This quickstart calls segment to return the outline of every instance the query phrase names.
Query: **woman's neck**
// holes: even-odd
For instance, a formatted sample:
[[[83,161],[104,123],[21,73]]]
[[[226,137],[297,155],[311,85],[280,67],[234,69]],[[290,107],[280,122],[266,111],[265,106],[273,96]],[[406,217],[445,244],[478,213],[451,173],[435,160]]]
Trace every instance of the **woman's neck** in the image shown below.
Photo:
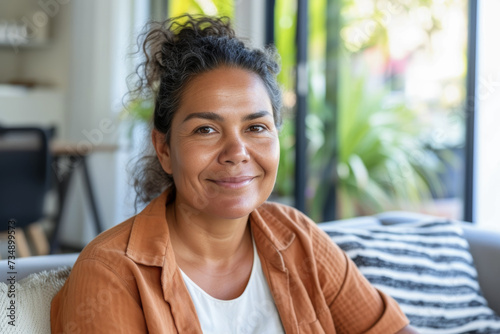
[[[177,264],[190,279],[211,296],[218,299],[229,300],[236,298],[244,292],[251,274],[253,261],[253,248],[248,216],[237,219],[216,219],[199,213],[187,215],[176,206],[175,202],[168,205],[166,217],[169,228],[171,241]]]
[[[175,201],[167,205],[167,209],[166,216],[170,232],[170,238],[177,258],[181,256],[182,262],[187,261],[194,264],[203,265],[211,264],[225,266],[229,265],[240,258],[245,254],[252,250],[252,245],[250,229],[248,222],[248,215],[237,219],[223,219],[215,217],[208,217],[200,212],[189,212],[180,208]]]

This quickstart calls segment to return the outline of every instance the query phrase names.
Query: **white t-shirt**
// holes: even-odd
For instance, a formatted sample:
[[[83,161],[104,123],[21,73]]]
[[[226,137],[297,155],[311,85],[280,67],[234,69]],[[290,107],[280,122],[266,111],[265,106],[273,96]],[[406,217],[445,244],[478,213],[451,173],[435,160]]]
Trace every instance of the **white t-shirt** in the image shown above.
[[[208,294],[195,283],[181,270],[182,276],[193,301],[204,334],[279,334],[284,332],[279,315],[263,272],[260,260],[256,250],[255,243],[253,242],[254,257],[252,271],[247,285],[243,293],[235,299],[231,300],[220,300],[213,297]]]

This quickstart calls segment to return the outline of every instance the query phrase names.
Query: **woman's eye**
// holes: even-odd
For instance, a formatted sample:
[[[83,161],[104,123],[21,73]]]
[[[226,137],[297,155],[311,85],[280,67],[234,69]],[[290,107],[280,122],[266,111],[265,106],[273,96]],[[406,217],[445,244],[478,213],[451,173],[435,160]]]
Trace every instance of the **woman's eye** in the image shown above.
[[[265,130],[266,129],[265,126],[261,125],[253,125],[249,127],[249,131],[252,132],[261,132]]]
[[[212,128],[207,126],[202,126],[204,127],[200,127],[195,130],[195,133],[202,134],[209,134],[214,132],[216,131]]]

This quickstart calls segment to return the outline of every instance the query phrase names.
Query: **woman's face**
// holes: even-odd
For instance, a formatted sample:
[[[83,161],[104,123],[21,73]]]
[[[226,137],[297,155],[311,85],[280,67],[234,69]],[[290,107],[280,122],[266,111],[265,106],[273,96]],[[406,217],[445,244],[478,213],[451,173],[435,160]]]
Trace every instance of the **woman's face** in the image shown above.
[[[190,82],[183,93],[179,109],[175,113],[172,123],[170,142],[165,144],[163,135],[155,134],[153,137],[156,150],[163,168],[167,173],[172,174],[176,188],[176,205],[192,209],[199,213],[218,218],[233,219],[246,216],[265,201],[271,193],[275,182],[279,159],[279,149],[278,132],[275,126],[271,102],[264,84],[257,74],[238,68],[222,67],[199,75]]]

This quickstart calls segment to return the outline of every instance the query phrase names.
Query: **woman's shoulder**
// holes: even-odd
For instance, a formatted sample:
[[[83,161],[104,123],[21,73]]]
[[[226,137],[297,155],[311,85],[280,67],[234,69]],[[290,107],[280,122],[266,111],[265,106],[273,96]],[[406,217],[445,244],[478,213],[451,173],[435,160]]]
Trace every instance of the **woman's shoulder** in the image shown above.
[[[304,232],[309,234],[313,231],[318,229],[315,222],[310,219],[306,214],[295,208],[285,204],[269,201],[264,203],[256,210],[256,214],[262,218],[268,226],[273,227],[278,226],[283,227],[296,233],[299,232]]]
[[[135,217],[135,216],[101,233],[86,245],[80,254],[75,264],[76,265],[80,262],[87,260],[93,260],[101,263],[105,265],[115,264],[125,258],[128,243]]]
[[[266,201],[256,210],[260,213],[266,212],[266,214],[271,215],[281,220],[286,221],[309,225],[310,224],[315,224],[308,216],[299,210],[289,205],[281,203],[269,201]]]
[[[266,202],[256,210],[258,215],[262,218],[261,222],[265,227],[261,230],[268,231],[267,234],[275,236],[270,240],[294,240],[289,244],[312,253],[308,253],[305,257],[310,256],[318,261],[322,266],[334,266],[331,268],[343,268],[346,264],[346,258],[343,252],[315,222],[299,210],[290,206],[278,203]]]
[[[298,238],[315,244],[315,247],[333,247],[336,252],[338,247],[333,243],[325,232],[314,221],[301,211],[288,205],[274,202],[264,202],[256,211],[257,215],[262,218],[263,223],[268,226],[271,231],[279,231],[278,234],[285,230],[293,233]]]

